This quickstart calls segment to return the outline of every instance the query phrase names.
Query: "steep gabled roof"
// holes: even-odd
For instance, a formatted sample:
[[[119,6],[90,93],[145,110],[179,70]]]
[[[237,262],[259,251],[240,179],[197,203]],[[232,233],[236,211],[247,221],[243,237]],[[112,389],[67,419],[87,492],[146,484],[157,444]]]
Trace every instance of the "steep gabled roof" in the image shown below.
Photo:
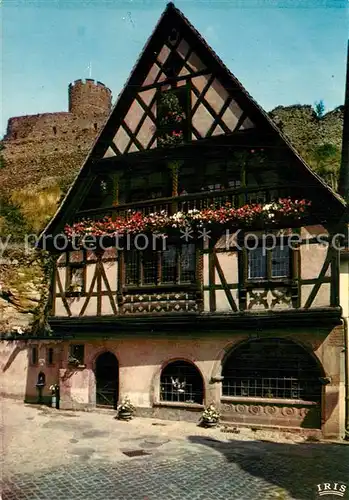
[[[239,93],[239,98],[244,101],[244,105],[249,108],[249,117],[261,128],[266,132],[277,138],[286,146],[296,159],[300,169],[307,174],[309,178],[318,183],[328,194],[332,195],[334,203],[345,206],[344,200],[321,179],[306,163],[268,115],[250,95],[239,81],[230,71],[197,31],[171,1],[167,6],[160,18],[133,68],[129,77],[118,97],[111,113],[104,127],[96,139],[66,196],[50,222],[40,236],[40,242],[44,235],[53,234],[55,228],[60,227],[64,224],[64,216],[66,208],[71,206],[76,195],[80,184],[89,174],[91,164],[95,161],[103,158],[110,145],[110,138],[114,136],[116,127],[126,113],[138,88],[142,84],[151,64],[149,61],[150,55],[158,50],[171,26],[184,32],[188,42],[195,46],[195,50],[212,72],[218,71],[224,81],[225,88],[234,93]]]

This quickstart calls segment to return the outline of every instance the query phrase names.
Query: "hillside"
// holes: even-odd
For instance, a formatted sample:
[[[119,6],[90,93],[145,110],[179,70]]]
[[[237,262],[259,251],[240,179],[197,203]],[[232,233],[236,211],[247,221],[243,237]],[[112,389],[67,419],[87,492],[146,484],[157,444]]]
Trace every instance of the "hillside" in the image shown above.
[[[341,151],[343,120],[344,109],[342,106],[324,114],[317,112],[311,105],[295,105],[286,107],[279,106],[270,112],[271,117],[282,131],[290,140],[300,154],[308,163],[333,189],[337,190],[337,185],[339,174]]]
[[[52,216],[87,154],[104,120],[99,118],[92,130],[88,126],[80,127],[79,137],[74,136],[74,140],[67,149],[66,135],[56,138],[50,137],[48,141],[43,137],[41,146],[37,141],[13,147],[10,140],[3,140],[0,150],[0,236],[4,243],[11,234],[9,242],[4,251],[0,250],[0,333],[23,331],[34,327],[39,334],[45,327],[45,315],[50,274],[50,258],[35,251],[23,248],[24,235],[29,233],[38,234]],[[272,118],[314,170],[336,190],[340,161],[343,119],[343,108],[339,107],[325,114],[308,105],[296,105],[287,107],[279,106],[269,113]]]

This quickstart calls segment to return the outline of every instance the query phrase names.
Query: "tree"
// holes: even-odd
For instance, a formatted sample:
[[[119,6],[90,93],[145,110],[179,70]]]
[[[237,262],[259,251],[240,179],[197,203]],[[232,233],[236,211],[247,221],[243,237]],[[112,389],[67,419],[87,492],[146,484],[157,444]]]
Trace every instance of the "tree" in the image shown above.
[[[318,118],[322,118],[324,116],[325,112],[325,105],[323,100],[319,100],[321,101],[315,102],[314,109],[315,113]]]
[[[328,143],[326,143],[316,147],[309,152],[309,156],[308,160],[310,164],[319,175],[335,190],[337,189],[338,173],[340,163],[340,159],[341,153],[339,148],[335,145]]]

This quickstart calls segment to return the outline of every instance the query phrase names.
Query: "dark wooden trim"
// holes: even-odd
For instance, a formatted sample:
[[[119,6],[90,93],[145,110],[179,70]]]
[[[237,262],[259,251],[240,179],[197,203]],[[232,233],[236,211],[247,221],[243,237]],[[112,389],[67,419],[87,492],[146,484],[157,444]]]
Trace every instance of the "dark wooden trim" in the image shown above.
[[[68,302],[67,303],[65,292],[62,285],[58,271],[58,269],[56,269],[56,277],[59,290],[60,294],[60,296],[62,299],[63,304],[68,314],[68,316],[70,316],[72,315],[70,309]]]
[[[82,298],[91,297],[97,297],[98,295],[97,291],[90,294],[91,295],[83,294],[84,295],[77,293],[73,294],[73,293],[68,296],[70,297],[78,297]],[[109,293],[106,291],[101,291],[100,295],[103,297],[104,296],[109,296]],[[59,294],[56,296],[59,298],[63,297]],[[115,296],[117,292],[116,291],[112,292]]]
[[[211,77],[208,81],[210,85],[207,84],[201,93],[192,85],[192,90],[194,94],[195,94],[197,98],[197,102],[195,104],[195,111],[193,110],[193,115],[201,103],[212,116],[215,126],[218,124],[226,134],[233,133],[226,125],[223,120],[219,118],[216,112],[205,98],[204,96],[208,87],[211,86],[216,76],[212,72]]]
[[[299,280],[300,285],[314,285],[318,283],[318,279],[320,278],[315,278],[311,279],[303,279]],[[324,277],[321,283],[331,283],[332,279],[331,277]]]
[[[123,299],[122,291],[124,284],[124,270],[125,266],[124,259],[124,252],[122,251],[118,251],[117,254],[118,269],[117,270],[117,304],[119,309],[119,313],[122,313]]]
[[[124,120],[120,123],[125,130],[129,138],[129,141],[125,149],[126,155],[129,148],[133,141],[139,151],[143,151],[147,149],[140,143],[135,135],[127,125]],[[141,120],[143,124],[143,119],[146,115],[144,114]],[[136,129],[137,130],[139,125],[139,123]]]
[[[157,82],[140,87],[139,91],[138,89],[138,94],[146,90],[152,89],[155,88],[161,88],[162,86],[169,85],[185,80],[189,80],[195,77],[205,75],[213,73],[207,69],[205,69],[197,72],[182,76],[174,77],[170,79],[167,79],[161,82],[157,81]],[[160,65],[157,61],[156,63],[160,68]],[[150,65],[149,69],[149,71],[151,67]],[[160,71],[159,75],[159,77],[161,73]]]
[[[98,259],[93,259],[89,260],[85,259],[87,260],[83,260],[81,264],[85,266],[89,265],[90,264],[96,264],[98,261]],[[117,258],[107,258],[103,259],[102,257],[102,262],[105,263],[109,262],[113,262],[117,261]],[[63,264],[59,263],[61,264],[57,264],[57,268],[67,267],[67,264]]]
[[[331,272],[331,301],[330,303],[332,307],[336,307],[340,305],[339,289],[340,283],[339,284],[340,266],[340,257],[339,250],[332,248]]]
[[[323,265],[321,271],[313,288],[308,297],[306,302],[304,306],[304,310],[310,308],[322,284],[325,277],[325,275],[331,263],[332,257],[332,251],[331,247],[328,247],[328,249],[324,264]]]
[[[124,337],[129,333],[134,336],[143,332],[149,339],[149,335],[165,335],[171,331],[177,338],[179,334],[190,335],[195,331],[212,335],[220,331],[224,331],[230,334],[234,332],[241,335],[241,330],[262,331],[278,330],[284,332],[289,329],[299,328],[299,334],[312,332],[317,337],[320,328],[328,331],[337,325],[341,325],[341,308],[325,308],[319,308],[262,312],[257,313],[250,311],[229,314],[225,313],[183,313],[179,314],[159,313],[147,316],[135,315],[122,317],[113,315],[96,317],[81,317],[65,318],[49,317],[49,323],[53,331],[53,337],[78,337],[82,335],[95,337],[99,335],[103,336],[107,333],[112,337]]]
[[[214,252],[213,254],[213,261],[218,274],[222,284],[224,290],[228,301],[231,308],[234,312],[238,312],[238,309],[228,285],[222,269],[217,256]]]
[[[225,288],[226,287],[221,284],[217,284],[213,285],[204,285],[203,288],[204,291],[215,290],[224,290]],[[229,290],[238,290],[239,288],[239,284],[237,283],[231,284],[233,283],[227,283],[227,285],[226,285]]]
[[[192,115],[194,115],[201,103],[201,97],[204,96],[207,91],[212,85],[213,82],[215,78],[215,75],[211,73],[212,74],[208,74],[209,77],[201,93],[197,89],[193,83],[190,90],[196,95],[197,99],[196,103],[192,107]],[[214,116],[211,117],[214,118]]]
[[[238,293],[239,299],[239,310],[242,311],[246,310],[247,304],[247,296],[246,281],[247,268],[246,264],[248,257],[246,248],[242,248],[242,250],[238,251],[238,275],[239,289]]]
[[[93,292],[97,278],[97,265],[99,264],[96,264],[96,267],[94,275],[91,281],[90,287],[86,297],[86,299],[80,311],[79,316],[83,316],[87,308],[88,304]]]
[[[102,264],[100,258],[100,254],[99,257],[98,261],[96,265],[96,271],[95,271],[97,276],[96,280],[97,284],[97,310],[96,312],[97,316],[101,316],[102,306],[101,286],[102,285],[101,280],[101,268]]]
[[[121,151],[119,150],[113,140],[115,136],[114,134],[114,136],[110,141],[109,143],[108,141],[108,145],[113,151],[116,155],[122,155]]]
[[[55,316],[56,307],[56,303],[57,289],[56,291],[57,284],[56,273],[58,273],[57,258],[54,263],[53,268],[51,274],[50,286],[49,301],[48,310],[52,312],[50,313]]]
[[[222,120],[223,115],[233,100],[233,98],[230,94],[227,98],[218,114],[216,114],[216,118],[206,134],[206,137],[211,137],[213,132],[216,127],[217,123],[219,124],[219,121]]]
[[[104,264],[105,263],[101,262],[101,269],[100,267],[101,275],[101,280],[103,280],[106,288],[107,288],[107,292],[106,293],[101,291],[101,296],[103,296],[107,295],[109,298],[112,309],[114,314],[116,315],[117,313],[117,309],[115,303],[116,292],[113,292],[110,286],[106,272],[104,268]],[[116,286],[116,284],[113,285]]]
[[[209,285],[215,285],[215,254],[214,256],[215,249],[211,241],[209,242],[210,248],[210,252],[208,257],[209,275]],[[216,310],[216,296],[215,291],[211,288],[210,287],[209,298],[209,302],[210,312],[215,312]]]
[[[167,293],[173,291],[174,294],[182,290],[185,292],[188,291],[196,291],[197,287],[196,283],[179,283],[161,284],[161,283],[157,285],[135,285],[130,286],[130,285],[122,287],[122,292],[129,294],[161,293]]]

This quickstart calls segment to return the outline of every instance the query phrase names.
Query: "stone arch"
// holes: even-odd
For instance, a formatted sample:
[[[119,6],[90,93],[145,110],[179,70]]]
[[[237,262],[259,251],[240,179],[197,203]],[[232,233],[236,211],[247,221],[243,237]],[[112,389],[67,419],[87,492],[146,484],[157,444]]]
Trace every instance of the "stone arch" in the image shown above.
[[[107,349],[103,349],[94,357],[93,368],[95,379],[95,392],[96,404],[99,406],[103,406],[116,408],[118,403],[119,395],[119,362],[117,356],[111,351]]]
[[[322,389],[321,378],[325,377],[325,372],[319,360],[315,354],[300,343],[288,337],[265,337],[267,338],[246,339],[236,344],[230,350],[224,350],[221,360],[222,396],[235,397],[260,397],[265,398],[309,400],[321,404],[322,396]]]

